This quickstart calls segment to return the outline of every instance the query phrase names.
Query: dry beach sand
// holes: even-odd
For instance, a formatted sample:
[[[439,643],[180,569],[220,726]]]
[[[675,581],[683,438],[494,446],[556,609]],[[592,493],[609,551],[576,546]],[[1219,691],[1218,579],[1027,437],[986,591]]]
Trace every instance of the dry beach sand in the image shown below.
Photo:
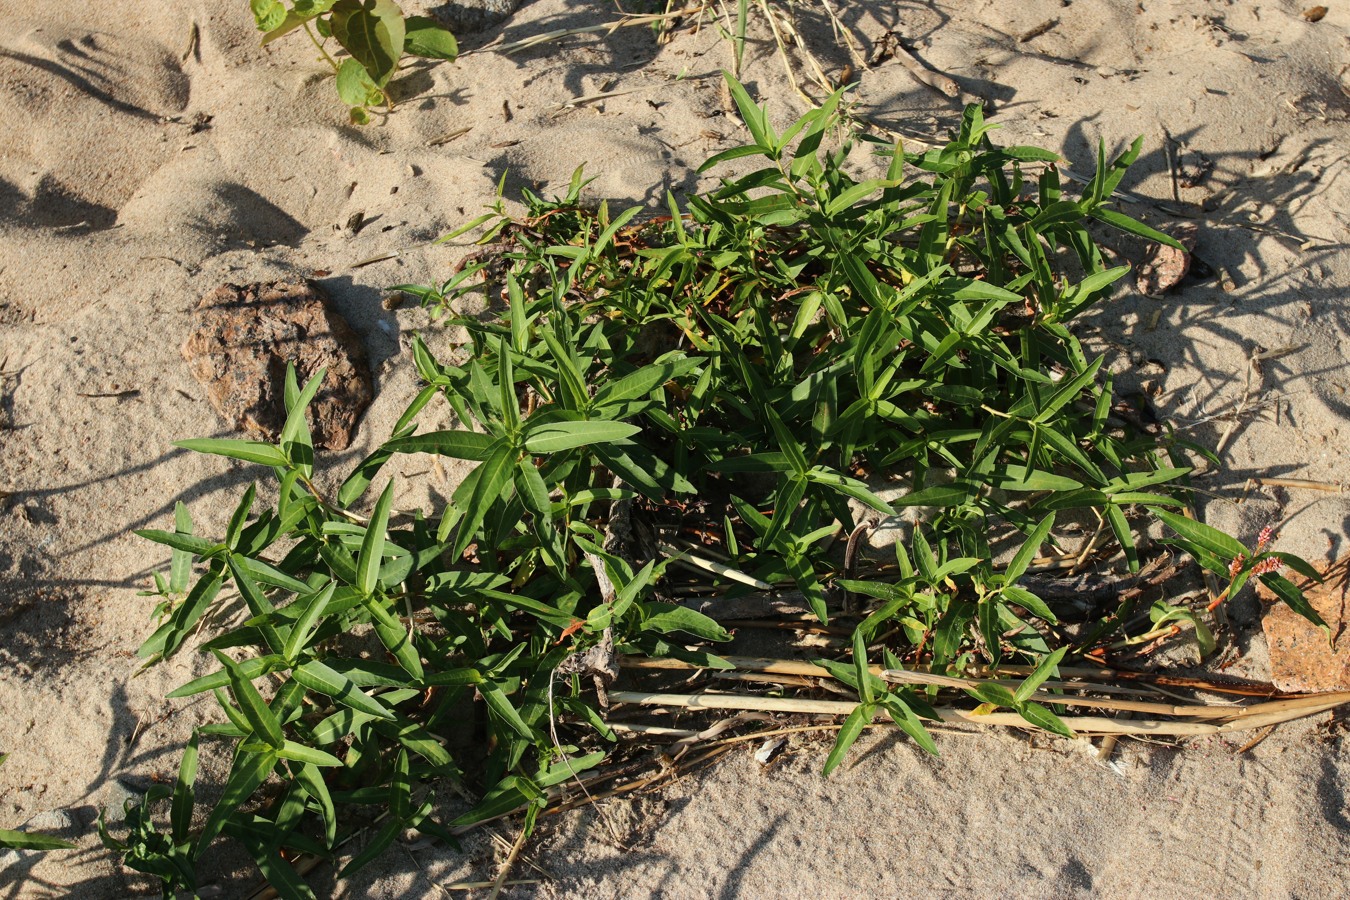
[[[252,470],[172,449],[174,439],[229,434],[179,354],[201,297],[221,284],[314,276],[359,334],[371,358],[377,393],[351,447],[324,460],[331,483],[380,441],[418,387],[407,349],[414,330],[448,343],[415,305],[385,309],[388,285],[443,281],[464,249],[426,246],[489,204],[504,172],[508,199],[523,185],[559,194],[580,162],[595,179],[590,196],[629,206],[698,187],[697,165],[744,136],[723,106],[718,73],[732,58],[709,13],[692,18],[661,45],[647,27],[573,38],[509,56],[490,43],[613,20],[614,8],[580,0],[534,0],[501,25],[460,36],[465,49],[486,49],[408,75],[409,100],[370,127],[352,128],[310,46],[297,36],[260,49],[245,2],[2,3],[0,7],[0,377],[0,749],[0,828],[30,827],[79,841],[79,851],[0,858],[0,897],[123,897],[156,892],[152,881],[114,867],[93,831],[94,810],[171,776],[192,727],[212,718],[212,700],[165,702],[163,694],[209,667],[189,652],[133,680],[152,602],[138,595],[168,556],[130,530],[167,526],[181,498],[205,534],[219,534]],[[1198,255],[1218,274],[1158,298],[1141,297],[1130,279],[1084,323],[1127,391],[1147,390],[1161,416],[1207,447],[1221,446],[1226,471],[1207,480],[1206,518],[1250,543],[1264,524],[1279,524],[1279,547],[1319,561],[1346,552],[1350,502],[1335,492],[1245,485],[1253,475],[1350,483],[1349,178],[1350,5],[1333,1],[1320,22],[1301,15],[1311,3],[1078,0],[833,3],[859,50],[843,50],[820,1],[797,4],[797,26],[831,78],[853,64],[858,115],[913,138],[940,139],[959,116],[961,102],[919,82],[895,56],[863,69],[888,31],[967,95],[987,100],[999,140],[1048,146],[1088,173],[1098,137],[1117,149],[1142,133],[1146,151],[1124,186],[1149,201],[1127,210],[1156,224],[1196,223]],[[1182,749],[1123,742],[1108,767],[1074,744],[995,733],[940,733],[938,760],[878,730],[830,780],[820,778],[825,739],[794,738],[786,761],[765,771],[746,747],[656,793],[603,805],[615,835],[589,810],[550,820],[527,849],[512,876],[541,882],[508,889],[507,896],[576,897],[1016,896],[1021,897],[1342,897],[1350,842],[1350,745],[1328,715],[1281,729],[1245,753],[1240,739],[1189,740]],[[311,879],[320,897],[440,897],[441,886],[493,877],[504,851],[481,832],[463,850],[401,844],[350,882],[335,886],[322,868]],[[804,111],[760,15],[745,53],[745,79],[781,123]],[[1262,676],[1266,649],[1248,596],[1233,604],[1243,671]],[[406,459],[400,505],[445,495],[457,471],[427,472],[424,458]],[[221,896],[245,896],[257,875],[234,854],[210,860]],[[1112,237],[1118,252],[1138,260],[1143,248]],[[222,760],[212,758],[201,777],[219,779]]]

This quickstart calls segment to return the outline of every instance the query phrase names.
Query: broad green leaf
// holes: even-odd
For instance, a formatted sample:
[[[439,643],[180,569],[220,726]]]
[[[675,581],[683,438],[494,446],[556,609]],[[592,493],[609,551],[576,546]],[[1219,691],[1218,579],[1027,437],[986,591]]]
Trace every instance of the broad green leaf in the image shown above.
[[[393,0],[339,0],[332,6],[330,20],[333,36],[366,70],[376,85],[382,88],[395,72],[398,60],[403,55],[406,30],[402,12]]]
[[[269,32],[279,27],[286,20],[287,11],[283,3],[278,0],[250,0],[250,8],[253,14],[256,26],[260,31]]]
[[[654,612],[643,619],[642,630],[668,634],[676,632],[685,632],[701,639],[722,642],[731,640],[731,634],[711,618],[694,610],[674,604],[664,603],[649,603],[642,605],[645,612]]]
[[[403,49],[405,54],[425,58],[452,61],[458,57],[458,46],[454,35],[432,18],[423,16],[410,16],[405,19],[405,37]]]

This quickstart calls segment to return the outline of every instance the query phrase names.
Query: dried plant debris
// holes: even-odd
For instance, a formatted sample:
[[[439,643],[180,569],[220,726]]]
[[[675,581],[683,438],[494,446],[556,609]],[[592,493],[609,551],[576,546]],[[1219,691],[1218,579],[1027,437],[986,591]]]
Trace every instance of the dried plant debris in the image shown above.
[[[284,378],[288,363],[294,363],[304,379],[322,370],[327,373],[310,410],[317,446],[340,451],[350,445],[358,420],[373,398],[372,382],[362,342],[316,283],[295,281],[222,286],[207,294],[198,305],[199,324],[183,345],[182,353],[194,378],[203,385],[210,403],[229,424],[274,441],[285,423]]]
[[[1160,296],[1180,284],[1192,267],[1193,252],[1199,231],[1194,224],[1187,222],[1172,228],[1171,236],[1182,246],[1180,248],[1158,242],[1151,243],[1136,275],[1136,288],[1144,295],[1154,297]]]

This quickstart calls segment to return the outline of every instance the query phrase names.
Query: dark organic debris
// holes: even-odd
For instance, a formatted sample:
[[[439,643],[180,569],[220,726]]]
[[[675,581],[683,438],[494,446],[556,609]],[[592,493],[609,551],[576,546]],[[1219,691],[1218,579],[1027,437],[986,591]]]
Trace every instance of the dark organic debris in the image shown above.
[[[200,324],[181,349],[194,377],[206,388],[207,398],[220,415],[234,426],[274,440],[284,421],[284,383],[287,361],[294,361],[301,382],[326,367],[326,379],[309,410],[315,445],[338,451],[350,445],[358,420],[374,396],[364,348],[355,332],[330,306],[324,292],[312,282],[272,282],[239,286],[228,283],[206,295],[199,305]]]

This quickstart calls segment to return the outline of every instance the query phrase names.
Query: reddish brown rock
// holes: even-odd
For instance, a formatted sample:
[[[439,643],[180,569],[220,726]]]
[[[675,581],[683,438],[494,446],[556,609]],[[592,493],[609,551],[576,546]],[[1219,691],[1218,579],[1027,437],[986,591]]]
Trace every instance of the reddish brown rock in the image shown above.
[[[327,368],[325,380],[309,410],[314,445],[340,451],[350,445],[358,420],[373,398],[373,386],[364,350],[354,330],[331,308],[324,292],[311,282],[272,282],[239,286],[228,283],[206,295],[199,304],[201,324],[183,345],[182,352],[194,377],[204,385],[210,403],[229,424],[275,441],[285,419],[284,388],[287,362],[294,361],[301,384],[321,368]]]
[[[1268,642],[1272,683],[1280,690],[1290,692],[1318,692],[1350,690],[1350,638],[1344,634],[1350,600],[1350,581],[1346,578],[1350,565],[1350,557],[1345,557],[1328,569],[1324,584],[1300,584],[1308,601],[1330,627],[1337,640],[1334,652],[1330,647],[1325,633],[1282,603],[1276,603],[1268,609],[1262,625]],[[1259,595],[1268,602],[1275,598],[1262,587]]]
[[[1139,291],[1148,296],[1158,296],[1176,286],[1189,271],[1198,229],[1191,223],[1182,223],[1172,230],[1172,236],[1185,247],[1184,251],[1157,243],[1150,244],[1144,261],[1140,264],[1136,277],[1136,285]]]

